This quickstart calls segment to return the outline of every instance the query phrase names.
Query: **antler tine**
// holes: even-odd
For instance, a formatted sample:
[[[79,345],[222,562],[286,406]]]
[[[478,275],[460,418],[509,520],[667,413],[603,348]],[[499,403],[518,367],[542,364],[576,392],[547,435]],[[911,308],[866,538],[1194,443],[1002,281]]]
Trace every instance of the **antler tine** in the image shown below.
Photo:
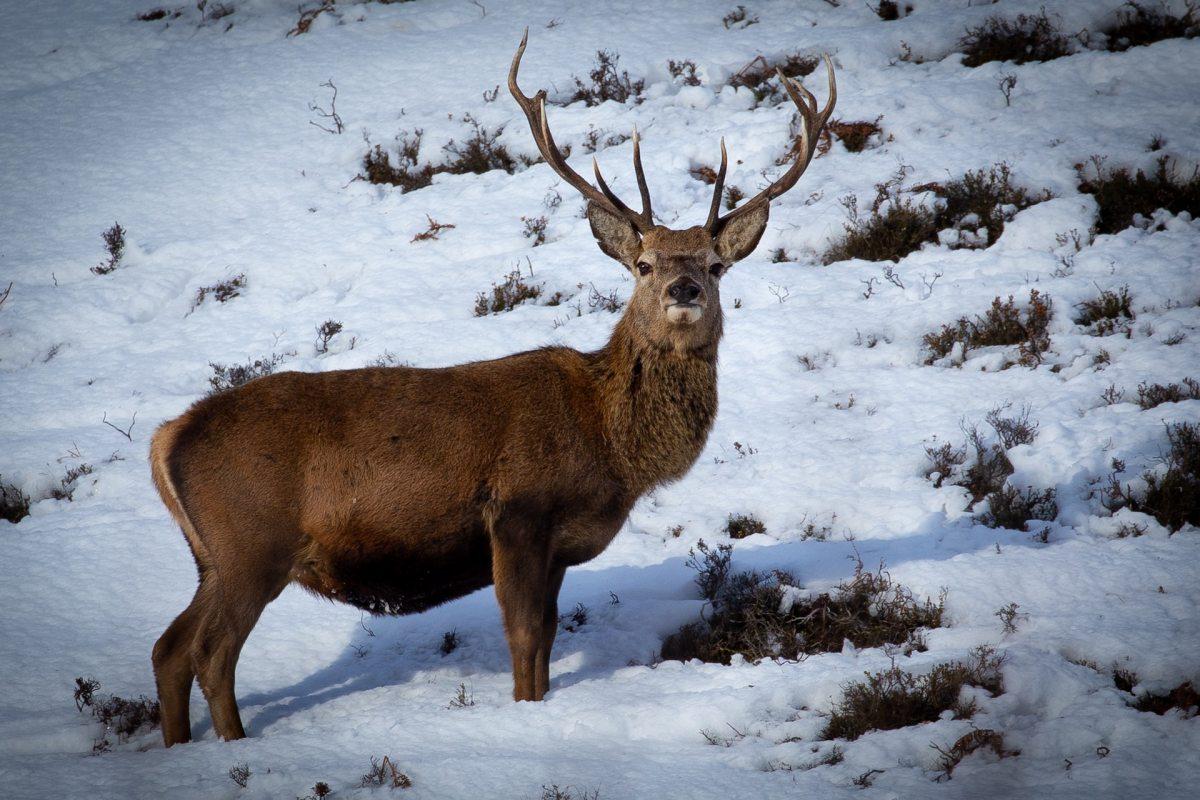
[[[597,169],[597,176],[604,193],[599,191],[569,166],[555,142],[549,127],[545,106],[546,93],[544,89],[538,90],[532,98],[525,95],[520,89],[517,80],[520,64],[528,39],[527,27],[510,67],[508,85],[510,92],[526,116],[535,142],[542,156],[555,172],[584,196],[590,202],[594,202],[624,217],[642,233],[654,225],[649,217],[649,202],[635,143],[635,165],[643,195],[644,214],[638,215],[616,197],[606,186]]]
[[[824,107],[818,113],[816,99],[799,81],[788,78],[779,71],[779,77],[789,96],[797,107],[801,116],[800,144],[795,160],[787,171],[754,197],[724,217],[714,220],[711,229],[714,233],[747,210],[778,197],[793,187],[814,156],[820,133],[825,126],[836,103],[837,98],[835,73],[832,62],[827,53],[823,57],[828,75],[829,97]]]
[[[633,145],[633,157],[635,174],[638,185],[642,206],[641,216],[648,225],[653,226],[651,201],[648,186],[646,182],[640,155],[640,136],[634,124],[632,137]]]
[[[721,155],[721,163],[714,184],[713,195],[707,220],[704,226],[706,230],[712,232],[719,217],[719,213],[727,167],[727,153],[723,136],[720,141]]]
[[[605,196],[616,209],[626,216],[631,217],[640,218],[640,216],[625,204],[610,188],[601,173],[597,158],[593,157],[593,170],[598,185]]]

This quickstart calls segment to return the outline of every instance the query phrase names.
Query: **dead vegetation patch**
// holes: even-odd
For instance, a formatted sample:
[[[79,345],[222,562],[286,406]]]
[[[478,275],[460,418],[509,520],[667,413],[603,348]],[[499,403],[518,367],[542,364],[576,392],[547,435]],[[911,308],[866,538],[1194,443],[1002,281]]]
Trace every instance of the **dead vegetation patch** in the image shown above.
[[[528,283],[519,269],[514,269],[499,283],[493,283],[490,293],[480,292],[477,296],[473,314],[478,317],[510,311],[528,301],[535,300],[543,294],[543,285]]]
[[[938,488],[948,481],[967,490],[971,498],[967,510],[986,500],[987,509],[979,516],[980,523],[990,527],[1027,531],[1029,522],[1035,520],[1050,521],[1056,518],[1058,512],[1055,489],[1018,488],[1009,484],[1008,479],[1015,471],[1007,452],[1017,446],[1034,443],[1037,435],[1037,423],[1030,421],[1030,407],[1022,407],[1013,415],[1008,415],[1008,404],[991,409],[984,419],[995,435],[990,438],[979,425],[962,423],[967,442],[958,447],[948,442],[926,447],[926,455],[929,460],[925,475]]]
[[[877,145],[882,142],[882,129],[880,123],[883,118],[881,114],[872,121],[862,120],[854,121],[830,120],[821,134],[821,140],[818,145],[818,154],[827,153],[832,144],[832,137],[836,137],[848,152],[860,153],[872,145]],[[799,138],[795,137],[794,151],[800,146]]]
[[[596,54],[596,63],[588,75],[588,83],[574,75],[575,90],[563,104],[583,101],[588,107],[597,106],[608,100],[623,104],[630,100],[637,104],[641,103],[645,82],[641,79],[631,79],[627,71],[618,71],[619,54],[614,51],[598,50]]]
[[[1163,715],[1176,708],[1184,717],[1190,717],[1200,713],[1200,694],[1189,680],[1164,693],[1154,694],[1148,693],[1136,694],[1134,690],[1141,680],[1136,672],[1114,665],[1112,672],[1113,685],[1120,691],[1135,696],[1135,700],[1129,704],[1140,711]],[[1095,664],[1087,663],[1090,668],[1099,669]]]
[[[987,510],[979,516],[979,522],[986,527],[1025,531],[1029,530],[1028,523],[1033,520],[1052,521],[1058,516],[1058,508],[1056,500],[1056,491],[1053,487],[1041,490],[1030,487],[1021,490],[1007,483],[987,497]]]
[[[1130,328],[1126,321],[1132,321],[1136,316],[1132,308],[1132,299],[1129,293],[1129,286],[1125,285],[1116,290],[1101,290],[1096,297],[1086,300],[1078,304],[1079,313],[1074,320],[1076,324],[1089,328],[1093,335],[1102,336],[1120,332],[1129,334]]]
[[[764,104],[774,105],[783,101],[786,97],[785,90],[776,81],[776,70],[782,71],[785,76],[791,78],[801,78],[814,72],[820,62],[818,57],[794,53],[787,54],[776,60],[769,60],[763,56],[757,56],[740,69],[728,82],[728,86],[746,88],[753,94],[756,106]]]
[[[998,15],[987,18],[981,25],[968,29],[958,43],[964,54],[963,65],[974,68],[993,61],[1007,61],[1019,64],[1048,61],[1071,54],[1070,40],[1060,31],[1057,23],[1050,18],[1044,8],[1037,14],[1021,14],[1011,19]]]
[[[1172,383],[1164,384],[1153,384],[1141,383],[1138,387],[1138,404],[1141,409],[1148,410],[1166,403],[1182,402],[1188,400],[1200,400],[1200,382],[1189,377],[1183,379],[1181,384]]]
[[[1005,749],[1003,735],[993,729],[976,729],[960,737],[948,750],[934,744],[929,745],[940,754],[939,772],[934,781],[940,782],[950,780],[954,770],[964,758],[981,749],[989,749],[1000,759],[1019,755],[1021,751]]]
[[[865,681],[845,684],[841,701],[835,705],[822,735],[824,739],[844,739],[852,741],[873,730],[891,730],[937,720],[944,711],[951,710],[957,720],[970,718],[977,709],[974,701],[963,702],[961,696],[964,686],[976,686],[996,695],[1003,693],[1001,670],[1004,658],[989,647],[982,646],[973,650],[966,660],[939,664],[927,673],[917,675],[894,666],[874,674],[867,673]]]
[[[452,139],[441,147],[448,159],[441,164],[421,163],[420,156],[423,134],[423,130],[403,131],[397,136],[396,164],[392,164],[392,153],[377,144],[369,148],[362,161],[362,171],[357,178],[371,183],[396,186],[407,192],[429,186],[436,174],[480,174],[497,169],[512,173],[522,166],[530,166],[540,160],[519,155],[513,155],[499,139],[505,128],[504,124],[492,129],[483,125],[472,115],[468,113],[459,118],[470,127],[470,134],[461,140]]]
[[[104,261],[91,268],[92,273],[98,275],[106,275],[117,269],[123,257],[126,244],[125,238],[126,230],[118,223],[114,223],[114,225],[104,231],[102,237],[107,257]]]
[[[259,359],[249,360],[244,364],[234,364],[228,365],[212,362],[208,363],[214,373],[209,379],[211,389],[209,395],[216,394],[239,387],[257,378],[272,374],[287,358],[286,354],[272,353]]]
[[[1116,233],[1134,224],[1140,218],[1148,218],[1159,208],[1175,214],[1185,211],[1195,217],[1200,215],[1200,167],[1194,168],[1190,175],[1180,171],[1175,161],[1166,155],[1157,158],[1155,168],[1148,174],[1140,169],[1132,172],[1126,167],[1113,168],[1105,166],[1106,157],[1093,156],[1087,164],[1076,164],[1080,192],[1094,195],[1100,209],[1097,229],[1099,233]]]
[[[1200,424],[1183,422],[1166,425],[1168,448],[1164,455],[1162,468],[1146,470],[1141,477],[1146,489],[1140,491],[1121,483],[1119,475],[1125,471],[1125,463],[1114,458],[1107,485],[1102,494],[1103,503],[1112,511],[1124,508],[1150,515],[1174,534],[1185,525],[1200,526]]]
[[[940,242],[952,248],[981,248],[993,245],[1003,232],[1005,224],[1021,210],[1051,197],[1048,191],[1034,193],[1014,184],[1011,168],[1002,162],[991,167],[967,172],[960,178],[942,183],[925,183],[904,191],[902,184],[910,169],[903,165],[887,180],[876,185],[876,193],[865,216],[860,212],[856,195],[850,194],[841,201],[847,213],[844,235],[827,249],[822,258],[824,264],[855,258],[873,261],[898,261],[927,243]],[[936,199],[932,206],[917,201],[912,194],[930,191]]]
[[[894,0],[880,0],[873,10],[882,21],[895,21],[901,18],[901,10],[903,7],[904,17],[913,12],[913,5],[906,3],[902,5]]]
[[[1107,38],[1106,45],[1108,50],[1118,52],[1172,38],[1193,38],[1200,34],[1200,21],[1195,3],[1187,0],[1182,14],[1175,13],[1169,4],[1163,2],[1156,6],[1149,3],[1127,2],[1117,10],[1115,23],[1101,31]]]
[[[857,564],[853,577],[827,593],[812,596],[800,589],[795,577],[786,572],[731,571],[731,547],[723,544],[712,550],[702,540],[690,553],[688,565],[697,571],[696,582],[708,604],[706,615],[699,621],[687,623],[664,641],[661,653],[663,660],[699,659],[705,662],[727,664],[736,653],[752,660],[768,658],[796,659],[818,652],[839,652],[847,639],[860,649],[893,644],[912,650],[924,650],[923,630],[941,626],[944,599],[917,601],[908,589],[894,582],[882,566],[874,573]]]
[[[29,515],[31,498],[18,487],[2,480],[0,475],[0,518],[16,524]]]
[[[730,514],[727,519],[724,531],[731,539],[742,539],[752,535],[766,532],[766,526],[762,521],[752,514]]]
[[[132,736],[144,730],[152,730],[160,725],[160,710],[158,701],[141,696],[135,699],[128,699],[113,695],[96,695],[101,686],[99,681],[90,678],[76,677],[73,702],[81,713],[86,710],[103,725],[105,731],[93,747],[97,751],[109,749],[108,734],[115,733],[120,741],[126,741]]]
[[[456,225],[448,223],[441,223],[437,221],[428,214],[426,214],[428,224],[426,229],[418,233],[410,240],[410,244],[422,241],[429,241],[438,240],[440,236],[444,231],[456,228]]]
[[[991,306],[982,316],[977,315],[972,319],[965,316],[937,331],[926,334],[921,340],[928,354],[925,360],[927,365],[954,353],[957,359],[964,361],[970,350],[994,346],[1018,346],[1018,364],[1031,367],[1042,363],[1042,354],[1050,348],[1049,326],[1052,316],[1052,301],[1049,295],[1044,295],[1035,289],[1030,292],[1029,300],[1024,308],[1019,308],[1011,294],[1006,301],[996,296]]]
[[[407,774],[401,772],[389,756],[385,755],[381,760],[371,757],[370,762],[372,767],[362,776],[359,786],[365,788],[386,786],[394,789],[398,788],[407,789],[412,787],[413,783]]]
[[[224,303],[240,295],[247,285],[247,280],[244,273],[240,273],[232,277],[209,286],[198,288],[192,302],[189,314],[198,307],[210,296],[219,303]]]
[[[723,16],[722,21],[723,25],[726,30],[734,28],[745,28],[750,26],[759,22],[759,17],[747,11],[746,6],[739,5]]]
[[[697,86],[701,85],[701,81],[697,74],[697,66],[694,61],[687,59],[677,61],[672,59],[667,61],[668,71],[672,78],[687,86]]]

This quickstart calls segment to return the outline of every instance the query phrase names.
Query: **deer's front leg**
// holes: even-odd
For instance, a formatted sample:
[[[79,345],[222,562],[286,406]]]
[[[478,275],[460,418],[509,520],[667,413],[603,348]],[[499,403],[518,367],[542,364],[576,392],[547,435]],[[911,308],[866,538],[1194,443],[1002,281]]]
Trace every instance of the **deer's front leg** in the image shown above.
[[[546,589],[540,646],[537,653],[534,687],[534,699],[541,700],[549,689],[549,667],[553,645],[556,637],[558,626],[558,595],[566,571],[566,567],[552,567],[549,571]]]
[[[512,659],[514,684],[513,700],[540,700],[546,689],[538,690],[538,655],[543,646],[549,572],[548,543],[510,530],[505,532],[496,531],[492,536],[493,578]]]

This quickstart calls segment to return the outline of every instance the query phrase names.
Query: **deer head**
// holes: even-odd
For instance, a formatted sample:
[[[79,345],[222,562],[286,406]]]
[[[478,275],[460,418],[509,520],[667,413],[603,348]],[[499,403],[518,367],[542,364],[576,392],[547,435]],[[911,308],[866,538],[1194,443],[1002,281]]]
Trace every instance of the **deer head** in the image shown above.
[[[547,120],[544,88],[530,97],[521,92],[516,79],[529,34],[527,29],[511,63],[507,87],[525,114],[541,155],[556,173],[588,200],[587,216],[600,249],[630,270],[636,282],[627,317],[646,342],[665,349],[699,347],[720,335],[719,280],[732,265],[754,251],[767,225],[770,201],[794,186],[814,155],[818,138],[836,103],[835,73],[829,57],[825,57],[830,93],[825,107],[818,112],[816,98],[797,81],[776,73],[800,113],[800,141],[789,169],[753,198],[723,216],[720,211],[728,158],[723,138],[721,142],[721,162],[706,223],[678,231],[655,223],[640,155],[640,139],[635,127],[633,134],[633,163],[641,200],[641,212],[634,212],[609,188],[594,157],[593,166],[598,189],[573,170],[555,144]]]

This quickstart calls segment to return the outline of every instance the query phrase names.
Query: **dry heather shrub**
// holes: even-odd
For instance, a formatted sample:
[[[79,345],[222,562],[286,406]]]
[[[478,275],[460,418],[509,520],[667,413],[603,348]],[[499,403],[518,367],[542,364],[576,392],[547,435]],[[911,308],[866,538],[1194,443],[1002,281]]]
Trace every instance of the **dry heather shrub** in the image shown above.
[[[873,9],[880,19],[884,21],[895,21],[900,19],[901,4],[893,0],[879,0],[878,5]],[[912,13],[914,7],[906,2],[903,6],[905,16]]]
[[[1146,694],[1139,697],[1134,705],[1137,710],[1162,715],[1173,709],[1178,709],[1183,716],[1188,717],[1195,716],[1200,705],[1200,694],[1190,682],[1185,682],[1166,693],[1158,695]]]
[[[934,779],[938,782],[951,780],[954,769],[965,757],[981,749],[990,749],[999,759],[1019,755],[1020,751],[1005,749],[1003,736],[999,732],[989,729],[976,729],[960,737],[948,750],[933,743],[929,745],[940,754],[939,768],[942,772]]]
[[[729,80],[729,86],[748,88],[755,97],[756,105],[765,103],[776,104],[783,101],[787,96],[785,91],[776,81],[776,69],[782,71],[785,76],[791,78],[801,78],[814,72],[820,62],[818,57],[792,53],[772,62],[761,55],[749,62]]]
[[[117,269],[124,254],[126,230],[119,223],[115,223],[101,234],[108,255],[106,260],[91,268],[91,272],[97,275],[106,275]]]
[[[365,788],[387,786],[391,788],[411,788],[413,784],[408,775],[400,771],[390,757],[385,755],[381,761],[374,757],[370,758],[371,768],[361,777],[360,786]]]
[[[241,386],[256,378],[272,374],[286,359],[285,355],[273,353],[260,359],[249,360],[244,364],[227,365],[210,362],[209,365],[212,369],[214,374],[209,379],[211,389],[209,394],[215,394]]]
[[[359,177],[371,183],[398,186],[404,193],[430,185],[434,174],[434,167],[428,164],[420,165],[418,161],[423,132],[419,128],[411,133],[403,131],[397,136],[398,148],[398,165],[392,166],[390,153],[377,144],[364,155],[362,163],[363,172]]]
[[[965,54],[963,64],[969,67],[976,67],[992,61],[1011,61],[1017,64],[1046,61],[1069,55],[1071,50],[1069,41],[1043,9],[1040,13],[1032,15],[1021,14],[1011,20],[1000,16],[992,16],[979,26],[968,29],[958,43]]]
[[[822,134],[824,151],[828,151],[831,141],[830,136],[836,137],[843,145],[848,152],[857,153],[867,149],[873,137],[882,137],[882,129],[880,125],[882,114],[872,121],[860,120],[856,121],[830,120]],[[800,146],[798,138],[794,147]],[[821,144],[817,148],[821,152]]]
[[[115,732],[121,742],[144,729],[153,729],[160,724],[160,710],[158,701],[142,696],[132,700],[113,695],[105,697],[95,695],[101,686],[98,680],[77,677],[74,692],[74,699],[77,709],[82,713],[86,708],[104,726],[106,732]]]
[[[1180,402],[1188,400],[1200,400],[1200,383],[1190,377],[1183,379],[1182,385],[1174,383],[1165,384],[1151,384],[1141,383],[1138,387],[1138,405],[1144,410],[1148,410],[1165,403]]]
[[[986,247],[996,243],[1006,224],[1019,211],[1053,196],[1047,191],[1032,193],[1014,184],[1010,166],[1002,162],[987,168],[965,172],[961,178],[943,183],[928,183],[911,188],[911,192],[932,192],[938,199],[932,208],[917,202],[901,186],[910,168],[902,166],[887,180],[876,185],[876,193],[867,216],[859,213],[856,196],[850,195],[842,200],[848,216],[845,234],[828,248],[821,258],[825,264],[853,258],[875,261],[898,261],[928,242],[937,242],[942,231],[950,228],[959,232],[947,242],[951,247]]]
[[[30,497],[14,485],[0,480],[0,518],[15,524],[28,516],[31,502]]]
[[[1052,299],[1035,289],[1030,292],[1029,302],[1024,309],[1018,308],[1012,295],[1005,301],[997,296],[983,316],[977,316],[972,320],[965,316],[938,331],[926,334],[922,341],[929,354],[924,361],[927,365],[950,354],[957,344],[961,344],[964,359],[970,350],[992,346],[1019,346],[1018,363],[1024,366],[1035,366],[1041,363],[1042,354],[1050,348],[1049,326],[1052,316]]]
[[[1165,2],[1156,7],[1148,3],[1127,2],[1117,11],[1116,20],[1110,27],[1102,29],[1107,38],[1107,48],[1111,51],[1123,51],[1133,47],[1142,46],[1170,38],[1193,38],[1200,34],[1200,22],[1196,6],[1191,0],[1186,0],[1183,14],[1178,14]]]
[[[1154,170],[1148,174],[1139,169],[1134,174],[1127,168],[1105,168],[1106,157],[1092,156],[1088,165],[1081,164],[1076,165],[1080,191],[1094,196],[1100,208],[1097,232],[1102,233],[1116,233],[1134,224],[1135,216],[1148,217],[1160,208],[1175,214],[1186,211],[1194,217],[1200,216],[1200,167],[1193,169],[1190,175],[1180,173],[1177,164],[1169,156],[1163,155],[1157,159]]]
[[[974,702],[963,703],[960,698],[963,687],[970,685],[982,688],[996,696],[1004,691],[1000,669],[1005,659],[989,647],[981,646],[973,651],[966,660],[939,664],[926,674],[914,675],[895,666],[875,674],[866,673],[866,681],[845,684],[842,699],[833,709],[822,735],[825,739],[842,738],[853,741],[871,730],[890,730],[937,720],[944,711],[953,710],[956,719],[970,718],[976,710]]]
[[[742,539],[752,535],[766,532],[766,525],[753,514],[730,514],[725,525],[725,532],[731,539]]]
[[[1106,335],[1123,330],[1128,331],[1128,326],[1122,324],[1121,320],[1131,320],[1135,318],[1128,284],[1117,290],[1103,290],[1094,298],[1084,301],[1077,305],[1079,312],[1074,321],[1078,325],[1090,327],[1095,335]]]
[[[706,619],[686,624],[664,641],[661,654],[663,659],[684,661],[695,658],[712,663],[729,664],[732,656],[739,653],[751,660],[767,658],[797,659],[812,653],[840,651],[847,639],[857,647],[878,647],[887,644],[905,645],[909,650],[924,650],[921,631],[942,624],[943,599],[917,601],[908,589],[894,582],[885,571],[867,572],[858,564],[853,577],[828,593],[802,599],[794,576],[778,570],[765,575],[754,571],[731,572],[729,562],[730,549],[727,545],[712,551],[701,540],[688,563],[698,571],[697,583],[711,607]]]
[[[484,316],[513,310],[517,306],[531,300],[537,299],[542,293],[542,285],[527,284],[519,269],[513,269],[500,284],[493,283],[490,295],[482,292],[477,295],[474,311],[475,316]]]
[[[1022,491],[1009,484],[1005,484],[987,497],[988,508],[979,518],[980,523],[991,528],[1003,528],[1013,530],[1028,531],[1028,522],[1032,520],[1053,521],[1058,515],[1058,508],[1056,500],[1056,491],[1053,487],[1042,490],[1029,487]]]
[[[642,101],[641,95],[645,85],[643,79],[631,79],[627,71],[618,72],[619,55],[614,51],[599,50],[596,54],[596,64],[589,73],[590,84],[586,83],[577,76],[573,77],[576,88],[565,104],[582,101],[588,106],[596,106],[606,101],[611,100],[622,104],[632,99],[636,105]]]
[[[701,85],[701,81],[697,74],[697,66],[694,61],[688,59],[677,61],[672,59],[668,61],[668,71],[672,78],[678,80],[681,84],[689,86],[696,86]]]
[[[1168,450],[1163,459],[1166,467],[1164,471],[1147,470],[1142,476],[1147,488],[1140,493],[1122,485],[1116,475],[1124,471],[1124,463],[1114,458],[1113,471],[1103,495],[1105,505],[1112,511],[1124,508],[1151,515],[1172,532],[1176,532],[1186,524],[1200,527],[1200,424],[1183,422],[1167,425]]]
[[[240,295],[247,285],[247,280],[244,273],[240,273],[232,277],[209,286],[197,288],[189,314],[203,303],[210,295],[219,303],[224,303]]]

